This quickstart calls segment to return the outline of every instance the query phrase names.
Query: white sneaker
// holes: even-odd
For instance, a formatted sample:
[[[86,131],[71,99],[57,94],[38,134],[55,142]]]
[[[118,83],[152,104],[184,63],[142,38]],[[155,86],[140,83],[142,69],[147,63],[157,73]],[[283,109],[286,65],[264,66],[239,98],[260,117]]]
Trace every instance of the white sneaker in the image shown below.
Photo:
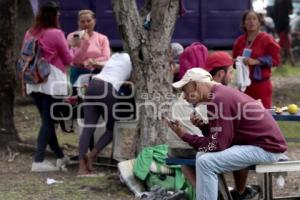
[[[62,170],[63,171],[67,170],[66,169],[66,164],[67,166],[70,162],[70,158],[69,157],[65,155],[63,158],[57,159],[56,163],[56,167]]]
[[[59,171],[59,168],[55,166],[50,162],[46,160],[42,161],[44,162],[33,162],[32,165],[31,171],[34,172],[46,172],[55,171]]]

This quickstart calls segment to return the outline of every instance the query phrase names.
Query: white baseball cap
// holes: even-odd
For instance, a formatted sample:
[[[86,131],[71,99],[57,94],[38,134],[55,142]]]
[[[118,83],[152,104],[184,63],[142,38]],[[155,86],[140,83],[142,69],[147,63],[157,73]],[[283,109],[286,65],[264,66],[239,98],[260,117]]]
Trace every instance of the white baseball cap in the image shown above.
[[[176,88],[180,89],[181,88],[185,85],[191,81],[208,82],[213,82],[211,74],[205,70],[197,67],[198,68],[192,68],[186,71],[186,72],[180,81],[178,81],[172,84],[173,87]]]

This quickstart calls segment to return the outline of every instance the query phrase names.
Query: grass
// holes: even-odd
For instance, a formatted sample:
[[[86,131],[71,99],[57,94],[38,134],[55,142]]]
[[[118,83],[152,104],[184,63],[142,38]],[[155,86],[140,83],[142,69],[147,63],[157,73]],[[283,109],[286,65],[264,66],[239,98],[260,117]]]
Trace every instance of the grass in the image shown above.
[[[19,106],[15,107],[15,124],[20,134],[21,139],[26,140],[35,140],[36,137],[38,133],[40,125],[40,118],[37,111],[36,107],[33,105],[29,105],[27,106]],[[73,146],[77,146],[78,141],[78,137],[76,133],[64,133],[59,129],[57,129],[57,134],[60,144],[69,144]]]
[[[57,200],[63,200],[100,199],[105,200],[112,199],[121,200],[125,199],[132,200],[135,198],[125,185],[121,184],[115,169],[111,169],[103,167],[97,169],[97,172],[103,172],[103,176],[92,178],[76,178],[77,164],[69,166],[67,173],[60,172],[46,173],[29,173],[32,158],[32,154],[25,154],[21,153],[14,162],[8,163],[3,160],[0,161],[0,181],[0,195],[0,199],[14,200],[18,199],[31,200],[46,200],[50,199]],[[15,106],[15,124],[21,138],[21,139],[31,143],[35,143],[40,125],[40,117],[35,106],[33,105],[26,106]],[[66,134],[59,129],[57,129],[58,140],[61,146],[65,144],[73,146],[67,149],[65,147],[65,153],[69,155],[77,155],[77,148],[72,148],[78,146],[78,136],[76,133]],[[46,178],[52,178],[59,181],[63,181],[63,183],[48,185],[46,183]],[[53,159],[50,155],[48,159]]]
[[[300,131],[299,133],[300,127],[300,123],[296,122],[289,122],[279,121],[278,123],[282,131],[286,138],[300,138]],[[276,68],[273,69],[272,75],[276,77],[295,77],[299,76],[300,78],[300,66],[293,67],[289,64],[284,65],[284,66]],[[296,93],[291,89],[289,90],[281,90],[281,96],[291,96],[295,99],[299,99],[300,101],[300,94]],[[300,144],[298,143],[289,143],[289,145],[298,146],[300,146]]]
[[[37,135],[39,129],[40,121],[36,108],[32,105],[29,106],[20,106],[16,107],[15,111],[15,115],[18,115],[17,120],[16,118],[15,123],[19,131],[21,139],[35,141],[35,139]],[[291,122],[279,121],[278,123],[282,131],[287,138],[300,138],[300,132],[299,134],[300,127],[300,123],[296,122]],[[75,133],[68,134],[64,133],[58,129],[57,134],[60,145],[67,144],[74,146],[78,146],[78,135]],[[296,144],[299,145],[300,147],[300,144]]]
[[[300,131],[299,133],[300,127],[300,123],[298,122],[285,122],[282,121],[278,122],[278,123],[281,129],[286,137],[295,138],[300,138]]]
[[[19,175],[10,175],[11,178],[5,182],[5,186],[1,187],[0,192],[1,199],[13,200],[18,199],[30,200],[35,199],[39,200],[54,199],[66,200],[73,199],[71,200],[92,199],[133,199],[133,197],[126,187],[126,186],[120,184],[117,175],[113,175],[114,177],[111,175],[106,175],[102,177],[86,178],[78,178],[73,174],[52,173],[47,175],[56,180],[61,180],[64,182],[52,185],[46,185],[46,178],[47,178],[44,174],[40,174],[20,175],[24,177],[16,177]]]
[[[300,76],[300,67],[299,65],[295,67],[293,67],[289,64],[286,64],[280,67],[274,68],[272,71],[272,75],[276,77],[285,77]]]
[[[299,133],[300,127],[300,123],[298,122],[293,122],[279,121],[278,123],[280,128],[282,132],[286,138],[300,138],[300,131]],[[289,142],[289,146],[300,146],[300,143]]]

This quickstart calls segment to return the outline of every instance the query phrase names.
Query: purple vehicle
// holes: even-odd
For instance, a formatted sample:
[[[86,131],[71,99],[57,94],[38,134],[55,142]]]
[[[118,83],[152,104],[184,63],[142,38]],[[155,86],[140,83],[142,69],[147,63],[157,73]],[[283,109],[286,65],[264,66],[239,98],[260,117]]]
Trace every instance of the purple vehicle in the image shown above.
[[[187,45],[196,41],[200,41],[210,48],[223,47],[231,48],[235,39],[241,34],[240,23],[241,17],[243,12],[252,7],[251,0],[244,0],[240,1],[234,0],[184,0],[184,4],[186,9],[186,14],[178,19],[173,36],[172,41]],[[67,34],[77,29],[77,14],[80,9],[91,9],[96,13],[97,19],[97,23],[95,30],[107,35],[110,41],[111,47],[121,47],[122,45],[115,20],[114,14],[112,10],[111,0],[58,0],[61,10],[61,14],[60,19],[62,28]],[[38,3],[46,2],[48,0],[31,0],[33,7],[36,7]],[[143,5],[144,0],[136,0],[139,6]]]

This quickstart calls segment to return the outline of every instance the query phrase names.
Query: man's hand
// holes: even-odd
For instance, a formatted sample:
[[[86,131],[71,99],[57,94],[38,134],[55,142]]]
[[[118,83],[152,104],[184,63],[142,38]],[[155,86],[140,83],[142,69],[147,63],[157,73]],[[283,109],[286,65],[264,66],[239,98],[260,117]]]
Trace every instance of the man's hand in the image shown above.
[[[191,121],[193,125],[199,128],[201,128],[204,124],[204,122],[202,118],[194,112],[193,112],[190,117],[190,121]]]
[[[174,121],[176,122],[167,121],[168,125],[176,134],[180,139],[183,135],[184,133],[185,135],[185,130],[183,128],[180,124],[178,120]]]
[[[82,67],[91,67],[93,62],[91,58],[89,58],[85,60],[82,65],[84,66]]]
[[[98,61],[94,59],[92,59],[91,64],[90,62],[91,66],[92,66],[96,69],[102,69],[104,65],[106,62],[104,61]]]
[[[244,64],[247,65],[259,65],[260,63],[260,61],[256,59],[250,58],[244,58],[243,61]]]

